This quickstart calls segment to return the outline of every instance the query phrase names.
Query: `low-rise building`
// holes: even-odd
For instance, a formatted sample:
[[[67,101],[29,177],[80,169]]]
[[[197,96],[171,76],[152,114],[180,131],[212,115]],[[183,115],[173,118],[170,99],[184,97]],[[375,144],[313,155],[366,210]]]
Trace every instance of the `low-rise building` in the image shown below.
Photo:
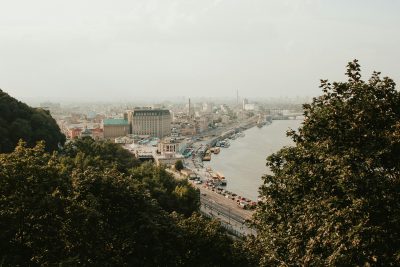
[[[256,105],[252,103],[249,103],[244,105],[244,110],[249,111],[253,111],[257,109]]]
[[[103,137],[103,130],[101,129],[99,124],[95,123],[88,123],[84,122],[78,123],[74,123],[72,124],[65,121],[60,121],[58,123],[62,131],[68,139],[73,139],[88,136],[92,137],[94,139],[102,139]]]
[[[210,117],[206,115],[202,115],[204,116],[199,117],[197,121],[197,132],[200,133],[204,132],[204,131],[208,130],[209,126],[209,125],[211,121]]]
[[[102,139],[104,138],[104,134],[103,129],[99,128],[101,127],[97,127],[93,129],[91,129],[91,137],[96,140]]]
[[[182,124],[180,130],[179,128],[179,133],[184,136],[191,136],[196,134],[196,128],[194,124]]]
[[[163,164],[169,166],[174,165],[178,160],[182,160],[184,159],[183,155],[182,155],[178,153],[179,149],[179,143],[169,138],[166,138],[159,143],[158,146],[157,150],[154,156],[154,158],[157,164]]]
[[[221,118],[221,122],[225,124],[228,124],[230,121],[230,116],[228,115],[222,115]]]
[[[103,130],[103,134],[105,139],[113,139],[113,140],[118,137],[122,137],[127,135],[128,133],[129,135],[129,130],[130,128],[128,120],[122,119],[115,119],[111,118],[113,119],[104,119],[102,123]]]

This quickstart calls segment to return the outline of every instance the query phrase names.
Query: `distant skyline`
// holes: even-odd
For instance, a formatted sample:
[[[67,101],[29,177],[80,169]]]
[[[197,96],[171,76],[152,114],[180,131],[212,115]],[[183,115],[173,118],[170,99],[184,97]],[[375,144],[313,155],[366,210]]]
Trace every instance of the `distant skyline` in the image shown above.
[[[47,104],[60,104],[64,107],[71,106],[90,105],[88,106],[115,105],[125,105],[130,108],[144,106],[176,104],[183,104],[187,105],[189,98],[187,97],[158,97],[155,96],[151,97],[136,97],[130,100],[129,99],[121,100],[116,99],[106,100],[91,100],[83,99],[71,100],[67,98],[55,98],[48,100],[44,100],[44,98],[35,98],[23,97],[17,99],[26,103],[31,106],[38,107]],[[239,105],[243,105],[243,100],[247,99],[249,103],[268,104],[301,104],[310,103],[313,97],[290,96],[274,97],[270,96],[265,98],[255,97],[245,98],[247,97],[240,97]],[[189,97],[194,105],[200,105],[204,103],[211,103],[216,105],[223,104],[236,104],[236,98],[230,97]],[[15,94],[10,96],[15,97]]]
[[[368,79],[374,69],[400,83],[400,35],[397,31],[400,27],[400,1],[392,0],[375,1],[369,0],[342,1],[310,0],[239,1],[235,0],[173,0],[107,1],[103,0],[69,1],[40,0],[36,1],[0,1],[0,88],[16,98],[29,101],[132,101],[136,99],[198,97],[224,97],[235,98],[237,89],[241,97],[261,98],[288,96],[316,96],[320,94],[319,79],[345,80],[345,64],[355,58],[359,59],[364,79]]]

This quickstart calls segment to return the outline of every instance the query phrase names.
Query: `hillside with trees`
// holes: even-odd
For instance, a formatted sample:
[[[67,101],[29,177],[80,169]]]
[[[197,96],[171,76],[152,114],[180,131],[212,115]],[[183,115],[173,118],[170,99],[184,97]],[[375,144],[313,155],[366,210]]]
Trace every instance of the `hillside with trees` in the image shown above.
[[[244,258],[218,222],[203,218],[199,214],[199,192],[186,181],[177,181],[162,168],[149,163],[140,165],[128,152],[117,145],[106,141],[95,141],[90,138],[82,138],[69,143],[59,153],[47,153],[43,142],[30,149],[22,140],[13,153],[0,154],[0,224],[2,230],[0,234],[0,262],[6,266],[72,265],[89,266],[216,266],[246,264]]]
[[[26,147],[25,143],[20,142],[13,153],[0,154],[0,226],[0,262],[5,266],[40,266],[44,265],[81,266],[225,266],[247,265],[246,260],[223,230],[218,222],[206,219],[197,214],[199,206],[198,192],[185,181],[177,181],[161,167],[157,167],[150,164],[136,165],[125,172],[118,170],[119,158],[100,159],[102,155],[86,155],[81,145],[75,146],[75,152],[47,153],[43,142],[32,148]],[[118,145],[107,143],[99,144],[92,139],[74,141],[86,143],[85,149],[96,146],[100,152],[105,146],[111,154],[119,150]]]
[[[376,71],[368,81],[361,80],[360,66],[356,60],[348,64],[347,74],[348,82],[332,82],[321,80],[322,96],[313,99],[312,103],[304,105],[305,120],[299,130],[288,133],[295,143],[295,147],[286,147],[268,158],[268,165],[273,174],[263,176],[263,185],[259,191],[264,200],[258,207],[254,222],[259,234],[247,242],[248,250],[256,253],[259,266],[400,266],[400,93],[396,90],[394,81],[386,77],[382,78]]]
[[[33,147],[38,141],[46,141],[46,151],[52,151],[57,149],[59,144],[63,145],[65,141],[65,137],[61,132],[55,120],[51,116],[49,112],[45,110],[37,108],[32,108],[25,104],[11,97],[0,89],[0,153],[9,152],[13,151],[20,139],[23,139],[29,147]]]

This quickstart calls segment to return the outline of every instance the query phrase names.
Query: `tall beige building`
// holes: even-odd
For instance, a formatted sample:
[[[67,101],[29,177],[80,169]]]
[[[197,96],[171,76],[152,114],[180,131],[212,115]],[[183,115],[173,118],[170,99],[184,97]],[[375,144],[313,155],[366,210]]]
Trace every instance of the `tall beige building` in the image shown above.
[[[130,124],[131,129],[131,133],[137,135],[148,135],[160,138],[171,135],[171,124],[172,120],[171,115],[169,110],[161,109],[136,109],[132,111],[128,111],[128,120]]]

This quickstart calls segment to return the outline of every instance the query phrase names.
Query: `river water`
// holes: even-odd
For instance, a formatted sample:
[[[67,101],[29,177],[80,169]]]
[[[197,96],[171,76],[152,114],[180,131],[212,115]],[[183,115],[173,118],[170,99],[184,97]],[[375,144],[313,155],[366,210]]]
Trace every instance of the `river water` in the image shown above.
[[[216,155],[212,155],[212,161],[205,163],[204,167],[210,167],[215,171],[223,172],[227,180],[227,185],[225,189],[256,201],[258,197],[258,189],[262,182],[261,177],[269,171],[266,165],[266,158],[283,147],[293,145],[292,140],[286,136],[287,129],[293,129],[297,130],[301,124],[302,120],[274,120],[272,123],[261,128],[254,127],[245,131],[245,137],[238,138],[235,140],[230,140],[230,148],[221,148],[221,152]]]

